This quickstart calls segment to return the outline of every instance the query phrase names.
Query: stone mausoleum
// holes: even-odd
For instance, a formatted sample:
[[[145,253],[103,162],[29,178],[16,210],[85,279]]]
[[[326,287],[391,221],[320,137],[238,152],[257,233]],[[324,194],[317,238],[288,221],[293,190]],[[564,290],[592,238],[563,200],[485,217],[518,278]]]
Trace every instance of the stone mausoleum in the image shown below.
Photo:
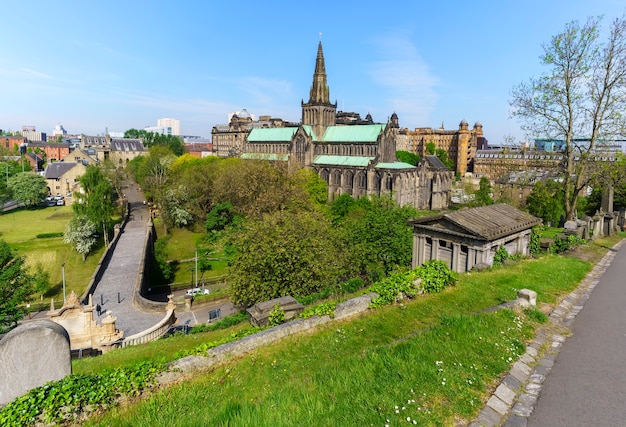
[[[496,252],[500,246],[504,247],[510,255],[517,254],[528,255],[531,231],[532,227],[541,224],[542,220],[506,204],[493,205],[466,209],[410,220],[409,224],[413,226],[413,244],[412,265],[414,269],[430,260],[442,260],[455,272],[466,272],[478,265],[491,266]]]

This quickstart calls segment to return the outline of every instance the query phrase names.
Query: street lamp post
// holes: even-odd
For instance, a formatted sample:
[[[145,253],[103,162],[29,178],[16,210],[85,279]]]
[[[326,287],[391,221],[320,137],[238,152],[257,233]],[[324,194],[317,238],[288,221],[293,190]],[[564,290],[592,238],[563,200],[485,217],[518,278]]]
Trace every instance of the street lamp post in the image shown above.
[[[62,276],[63,294],[63,304],[65,304],[66,294],[65,274],[65,263],[66,262],[62,263]]]

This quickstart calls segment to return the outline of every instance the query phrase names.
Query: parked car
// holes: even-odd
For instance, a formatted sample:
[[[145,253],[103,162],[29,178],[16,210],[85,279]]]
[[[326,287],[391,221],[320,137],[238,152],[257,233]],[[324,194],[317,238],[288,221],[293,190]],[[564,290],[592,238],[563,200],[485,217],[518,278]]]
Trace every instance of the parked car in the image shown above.
[[[197,288],[193,288],[188,290],[187,291],[187,295],[194,296],[199,294],[202,295],[206,295],[210,294],[210,290],[208,289]]]
[[[63,198],[56,200],[56,205],[59,206],[64,206],[65,204],[65,200]]]

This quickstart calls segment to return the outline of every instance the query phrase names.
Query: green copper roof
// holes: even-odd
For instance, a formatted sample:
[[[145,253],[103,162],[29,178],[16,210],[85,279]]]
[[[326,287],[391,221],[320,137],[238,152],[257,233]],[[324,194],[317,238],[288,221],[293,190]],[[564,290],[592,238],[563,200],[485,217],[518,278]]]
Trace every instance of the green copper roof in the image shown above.
[[[377,142],[380,132],[385,129],[386,124],[373,124],[371,125],[337,126],[331,126],[327,128],[324,134],[323,139],[324,142]]]
[[[242,159],[255,160],[282,161],[288,161],[288,154],[266,153],[244,153],[240,156]]]
[[[296,127],[290,127],[286,128],[258,128],[252,129],[248,136],[248,142],[290,142],[293,136],[296,132],[298,128]]]
[[[378,163],[374,166],[377,168],[388,169],[416,169],[416,166],[403,162],[395,162],[391,163]]]
[[[323,165],[346,166],[354,166],[367,167],[370,161],[374,159],[374,157],[345,156],[329,155],[319,155],[314,159],[313,164],[316,165]]]
[[[312,129],[312,126],[310,125],[302,125],[303,128],[307,134],[308,135],[311,137],[314,142],[316,142],[318,141],[316,136]]]

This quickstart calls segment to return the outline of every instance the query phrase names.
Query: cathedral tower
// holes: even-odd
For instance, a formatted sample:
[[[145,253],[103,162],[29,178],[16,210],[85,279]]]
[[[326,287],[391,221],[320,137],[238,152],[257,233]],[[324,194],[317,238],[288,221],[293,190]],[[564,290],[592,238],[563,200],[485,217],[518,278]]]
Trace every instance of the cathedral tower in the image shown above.
[[[310,96],[309,101],[305,104],[302,100],[302,125],[311,125],[315,134],[315,139],[321,140],[327,127],[335,125],[337,103],[333,104],[330,103],[329,91],[321,41],[320,40],[318,47],[316,62],[312,85],[310,91]]]

